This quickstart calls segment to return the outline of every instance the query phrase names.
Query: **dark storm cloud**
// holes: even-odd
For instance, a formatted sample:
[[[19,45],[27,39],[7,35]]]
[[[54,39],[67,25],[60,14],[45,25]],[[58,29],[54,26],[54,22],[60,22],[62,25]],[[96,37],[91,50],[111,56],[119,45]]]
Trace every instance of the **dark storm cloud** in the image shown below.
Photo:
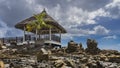
[[[67,8],[71,6],[75,6],[81,8],[85,10],[92,11],[100,8],[105,6],[107,4],[111,2],[113,0],[36,0],[36,3],[41,4],[49,8],[52,8],[58,4],[60,4],[62,8],[66,10]]]
[[[0,17],[3,21],[7,23],[8,26],[14,26],[15,24],[16,23],[25,18],[31,16],[32,12],[33,11],[29,9],[31,8],[29,8],[26,1],[24,0],[4,0],[4,1],[0,3]]]
[[[119,18],[120,16],[120,6],[115,6],[115,7],[111,9],[112,8],[106,8],[105,11],[110,11],[108,12],[112,15],[110,16],[114,18]]]

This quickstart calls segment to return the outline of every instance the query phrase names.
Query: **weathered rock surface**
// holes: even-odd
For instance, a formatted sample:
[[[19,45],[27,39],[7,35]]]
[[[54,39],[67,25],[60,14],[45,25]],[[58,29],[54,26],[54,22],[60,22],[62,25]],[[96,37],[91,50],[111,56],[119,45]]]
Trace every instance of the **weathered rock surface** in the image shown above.
[[[5,68],[4,62],[0,60],[0,68]]]
[[[34,59],[34,56],[32,59],[29,57],[30,58],[24,57],[24,56],[23,52],[22,53],[23,57],[19,55],[17,56],[18,53],[15,53],[16,55],[11,54],[13,49],[8,50],[4,51],[1,50],[6,50],[4,49],[0,50],[1,51],[0,55],[3,58],[3,57],[11,60],[11,59],[15,60],[13,59],[19,59],[16,57],[22,58],[20,57],[25,58],[26,58],[27,61],[23,62],[24,61],[18,61],[17,64],[18,62],[22,63],[24,63],[22,64],[18,64],[18,66],[22,66],[20,65],[26,64],[26,68],[120,68],[120,53],[118,51],[112,50],[100,50],[97,46],[97,42],[95,40],[89,39],[87,41],[87,47],[84,51],[82,44],[78,44],[73,41],[71,41],[68,43],[68,47],[61,48],[49,49],[50,50],[43,48],[32,49],[30,50],[26,50],[30,53],[33,52],[34,53],[33,55],[36,55],[36,52],[37,51],[38,53],[37,54],[36,58],[37,57],[35,61],[39,61],[41,62],[37,62],[33,64],[33,61],[31,64],[29,62],[28,64],[28,60],[30,60]],[[13,55],[13,58],[8,58],[8,56],[12,57]],[[14,62],[12,63],[16,63],[16,61]],[[23,50],[21,47],[22,52]],[[34,50],[37,50],[35,52],[34,51]],[[27,53],[26,57],[28,55]],[[32,56],[31,54],[29,55]],[[16,64],[14,65],[17,66]],[[24,67],[20,67],[23,68],[24,68]],[[22,59],[24,60],[26,59]],[[3,61],[5,60],[1,60]]]
[[[120,55],[120,52],[116,51],[118,50],[101,50],[101,53],[104,54],[108,55],[112,54],[116,55]]]
[[[99,54],[100,52],[100,50],[97,46],[98,43],[94,40],[91,39],[87,39],[87,47],[85,51],[86,51],[86,53],[92,54],[96,55],[94,54]]]
[[[82,43],[80,43],[77,48],[77,52],[82,52],[80,53],[84,52],[84,47],[83,49]]]
[[[82,48],[82,43],[79,44],[79,45],[75,42],[71,40],[72,41],[68,42],[68,46],[66,50],[67,53],[78,52],[83,52],[84,50],[83,46]]]
[[[50,51],[48,51],[43,48],[40,48],[42,49],[38,52],[37,56],[37,60],[40,61],[45,60],[49,60]]]
[[[66,52],[70,53],[73,52],[77,51],[78,44],[71,40],[72,41],[68,42],[68,48],[67,46]]]

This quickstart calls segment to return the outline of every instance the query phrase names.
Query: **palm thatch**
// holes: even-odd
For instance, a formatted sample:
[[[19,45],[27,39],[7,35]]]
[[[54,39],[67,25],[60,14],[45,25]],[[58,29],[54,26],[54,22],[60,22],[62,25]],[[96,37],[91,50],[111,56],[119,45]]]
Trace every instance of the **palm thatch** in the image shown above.
[[[44,12],[45,14],[45,16],[43,18],[44,22],[49,25],[53,26],[53,28],[51,28],[51,32],[53,33],[57,33],[61,32],[62,33],[66,33],[66,31],[62,26],[58,24],[58,22],[54,20],[51,16],[50,17],[44,9],[40,14]],[[22,21],[15,25],[16,28],[24,30],[24,28],[26,25],[32,21],[35,21],[37,19],[33,16],[31,17],[26,19]],[[38,34],[48,34],[49,32],[49,28],[47,27],[42,27],[38,32]],[[34,28],[31,32],[35,33],[35,29]]]

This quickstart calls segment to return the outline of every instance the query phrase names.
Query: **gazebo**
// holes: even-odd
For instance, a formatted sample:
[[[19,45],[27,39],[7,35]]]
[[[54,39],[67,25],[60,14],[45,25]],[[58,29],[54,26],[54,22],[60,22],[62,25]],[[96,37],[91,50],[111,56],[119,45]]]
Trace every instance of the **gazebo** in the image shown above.
[[[35,36],[33,40],[32,35],[26,34],[28,32],[26,28],[26,25],[30,23],[31,21],[35,21],[37,19],[33,16],[32,16],[20,22],[15,25],[15,28],[20,29],[24,31],[23,42],[28,41],[38,41],[39,40],[38,44],[39,42],[41,44],[42,42],[42,46],[44,42],[45,45],[60,46],[61,46],[61,34],[68,32],[55,20],[49,15],[47,13],[45,10],[45,9],[39,14],[44,13],[45,13],[45,16],[43,18],[44,22],[49,25],[54,26],[52,28],[44,27],[42,27],[42,28],[38,30],[37,37],[37,39],[35,39]],[[30,33],[35,34],[36,33],[35,29],[31,31],[30,32]]]

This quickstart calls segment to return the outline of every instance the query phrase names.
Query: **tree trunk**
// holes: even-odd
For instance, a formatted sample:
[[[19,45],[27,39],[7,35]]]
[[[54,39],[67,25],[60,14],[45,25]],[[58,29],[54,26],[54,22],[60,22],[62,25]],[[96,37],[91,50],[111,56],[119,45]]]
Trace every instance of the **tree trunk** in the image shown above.
[[[37,39],[37,34],[38,32],[36,28],[36,30],[36,41]]]

